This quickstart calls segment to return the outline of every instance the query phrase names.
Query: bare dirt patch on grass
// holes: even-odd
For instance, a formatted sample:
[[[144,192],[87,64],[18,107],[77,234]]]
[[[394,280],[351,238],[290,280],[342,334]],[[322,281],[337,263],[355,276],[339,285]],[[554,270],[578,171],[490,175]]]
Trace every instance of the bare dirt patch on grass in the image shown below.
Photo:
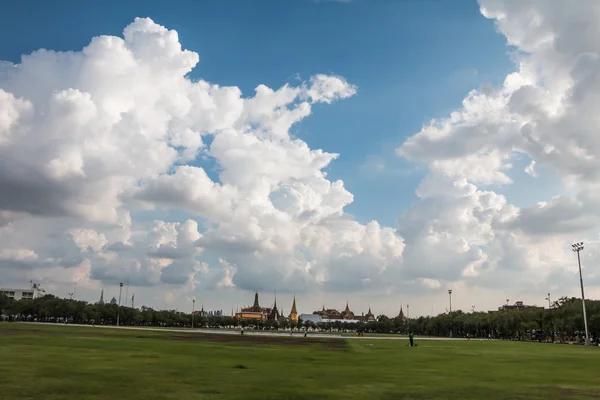
[[[337,338],[297,337],[291,337],[280,335],[254,335],[250,334],[242,335],[190,332],[171,332],[163,330],[110,329],[88,327],[66,327],[49,324],[40,329],[25,325],[17,325],[0,330],[0,336],[46,337],[75,338],[80,339],[91,338],[114,339],[135,339],[170,340],[184,342],[210,342],[249,345],[275,345],[287,347],[322,346],[329,349],[344,350],[349,348],[346,340]]]
[[[169,339],[180,341],[207,341],[223,343],[231,343],[267,345],[294,346],[306,346],[321,345],[331,349],[347,349],[348,345],[346,341],[341,339],[315,338],[292,338],[273,336],[243,335],[230,335],[208,334],[170,334],[164,336]]]

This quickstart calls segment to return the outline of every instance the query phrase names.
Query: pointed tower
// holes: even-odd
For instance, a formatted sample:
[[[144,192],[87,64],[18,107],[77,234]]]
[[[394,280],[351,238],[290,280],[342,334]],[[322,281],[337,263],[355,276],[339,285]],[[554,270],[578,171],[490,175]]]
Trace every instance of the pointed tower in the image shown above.
[[[347,302],[345,310],[341,313],[343,319],[353,319],[354,317],[354,315],[349,308],[349,306],[348,302]]]
[[[275,292],[274,305],[271,311],[271,312],[268,317],[269,320],[273,320],[277,321],[279,319],[280,315],[277,308],[276,299],[276,294]]]
[[[400,320],[404,320],[407,318],[404,315],[403,311],[403,307],[401,303],[400,311],[398,317]]]
[[[367,321],[371,321],[375,320],[375,318],[373,314],[372,313],[370,306],[369,305],[369,309],[367,315],[366,313],[366,317]]]
[[[99,299],[98,304],[104,304],[103,293],[103,288],[101,291],[100,301]]]
[[[290,321],[297,322],[298,320],[298,316],[296,304],[295,295],[294,293],[293,303],[291,311],[289,317]]]
[[[251,311],[255,312],[259,312],[261,311],[261,307],[260,307],[258,298],[258,294],[256,291],[255,296],[254,303],[251,309]]]

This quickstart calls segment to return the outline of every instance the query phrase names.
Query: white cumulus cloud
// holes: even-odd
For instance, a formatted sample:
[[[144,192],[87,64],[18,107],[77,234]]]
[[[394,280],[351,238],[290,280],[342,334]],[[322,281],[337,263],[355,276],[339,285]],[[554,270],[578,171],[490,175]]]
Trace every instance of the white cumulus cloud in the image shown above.
[[[343,289],[342,275],[349,286],[361,287],[390,269],[399,268],[403,241],[390,229],[375,223],[363,226],[346,215],[343,208],[354,200],[341,180],[330,181],[324,169],[339,156],[310,146],[289,134],[291,126],[310,115],[314,103],[329,104],[355,95],[357,88],[342,77],[318,74],[296,86],[284,85],[276,90],[260,84],[252,97],[243,97],[238,87],[224,87],[201,80],[193,81],[186,76],[200,60],[197,53],[182,48],[176,32],[140,17],[124,29],[123,37],[99,36],[79,51],[59,52],[41,49],[23,57],[19,64],[3,63],[0,84],[0,186],[6,188],[0,194],[3,265],[13,279],[29,277],[31,267],[64,270],[58,284],[49,275],[38,273],[52,285],[75,283],[91,290],[127,280],[134,288],[161,286],[171,291],[170,300],[201,285],[215,289],[248,289],[313,290],[321,286]],[[183,222],[160,220],[137,220],[136,215],[157,213],[176,209],[187,217]],[[219,169],[214,177],[195,160],[210,159]]]
[[[344,210],[355,198],[340,179],[329,179],[326,170],[340,155],[313,148],[289,132],[294,125],[311,115],[315,103],[330,104],[353,96],[359,89],[339,76],[318,74],[298,84],[272,88],[260,84],[249,97],[236,88],[187,77],[199,61],[199,54],[183,48],[176,32],[140,17],[125,28],[122,37],[98,36],[82,49],[64,53],[41,49],[22,57],[20,64],[0,62],[0,266],[4,281],[15,283],[35,279],[58,291],[74,285],[90,293],[126,280],[146,302],[180,304],[206,290],[234,293],[245,290],[324,293],[354,292],[357,296],[419,296],[424,304],[450,286],[459,292],[511,291],[517,295],[555,291],[566,294],[574,285],[570,241],[587,241],[584,265],[598,261],[600,121],[596,112],[600,105],[600,2],[581,0],[576,8],[566,2],[541,0],[480,0],[481,13],[493,22],[515,52],[515,69],[498,88],[486,84],[469,92],[458,110],[427,123],[395,151],[400,157],[426,165],[429,171],[415,190],[418,201],[407,210],[398,210],[397,227],[359,222]],[[563,181],[565,191],[542,202],[516,206],[504,189],[514,184],[520,190],[536,190],[522,185],[514,168],[523,158],[531,161],[524,171],[542,181],[549,170]],[[600,285],[600,275],[590,272],[590,284]]]

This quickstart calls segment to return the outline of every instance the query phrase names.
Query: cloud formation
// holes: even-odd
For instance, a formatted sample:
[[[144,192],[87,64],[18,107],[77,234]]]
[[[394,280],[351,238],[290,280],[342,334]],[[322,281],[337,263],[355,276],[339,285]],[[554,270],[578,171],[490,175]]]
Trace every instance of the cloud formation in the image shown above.
[[[418,203],[406,210],[398,210],[397,227],[382,226],[376,220],[363,225],[343,210],[354,198],[341,181],[328,179],[326,169],[339,155],[314,148],[289,133],[292,126],[310,115],[315,103],[330,104],[353,96],[358,88],[340,76],[316,75],[296,86],[286,85],[276,89],[259,84],[251,97],[243,96],[241,90],[187,77],[200,59],[197,53],[182,48],[176,32],[140,17],[124,29],[122,37],[98,36],[80,51],[62,52],[41,49],[23,57],[19,64],[0,63],[0,210],[0,269],[9,282],[37,279],[57,288],[75,284],[92,289],[129,279],[134,287],[158,287],[167,293],[163,301],[190,297],[196,288],[225,291],[248,290],[340,293],[427,294],[452,286],[486,289],[510,288],[516,293],[570,289],[572,279],[570,241],[587,240],[584,264],[600,261],[598,246],[600,166],[597,108],[600,103],[599,34],[600,3],[582,0],[577,8],[558,1],[480,0],[482,14],[493,21],[515,51],[516,71],[507,76],[500,88],[485,85],[469,93],[459,110],[425,125],[396,150],[399,157],[428,166],[428,173],[416,189]],[[527,179],[541,179],[551,170],[565,185],[564,193],[540,203],[518,208],[502,191],[509,185],[523,185],[513,165],[525,156]],[[600,285],[600,274],[589,273],[590,284]]]
[[[600,140],[596,133],[600,127],[596,114],[600,84],[599,66],[600,42],[597,38],[600,3],[583,0],[575,9],[560,1],[526,1],[480,0],[482,15],[493,20],[510,45],[514,47],[517,70],[506,77],[501,87],[484,86],[469,93],[462,106],[447,118],[432,121],[397,149],[397,154],[408,159],[429,164],[429,172],[417,190],[420,202],[399,219],[400,231],[406,242],[404,260],[408,267],[412,248],[437,249],[435,257],[424,262],[431,274],[453,280],[461,277],[471,284],[506,288],[517,281],[531,292],[555,288],[564,292],[576,280],[570,276],[573,263],[570,242],[588,238],[590,252],[584,256],[584,264],[596,263],[597,234],[599,226],[597,200]],[[512,163],[524,156],[532,160],[524,171],[534,178],[538,177],[537,168],[545,168],[560,177],[565,187],[579,193],[574,197],[564,193],[546,201],[522,208],[516,207],[501,193],[503,186],[514,184]]]
[[[191,290],[206,276],[205,285],[220,288],[306,290],[313,285],[335,286],[346,265],[356,264],[366,278],[379,273],[401,255],[402,243],[391,228],[380,228],[376,222],[364,227],[344,214],[343,208],[354,200],[341,180],[329,181],[324,170],[339,155],[309,148],[305,142],[289,135],[290,127],[310,114],[313,103],[330,103],[353,96],[357,88],[338,76],[316,75],[297,86],[285,85],[277,90],[259,84],[253,97],[243,97],[238,87],[223,87],[203,81],[192,81],[186,76],[199,61],[198,54],[181,48],[177,34],[147,19],[137,19],[123,30],[123,37],[98,36],[80,51],[66,53],[40,50],[23,57],[20,64],[3,63],[0,84],[1,117],[0,122],[0,175],[3,240],[2,267],[18,278],[26,268],[61,268],[71,272],[86,268],[79,284],[95,286],[123,281],[126,277],[136,286],[170,285]],[[156,220],[149,224],[131,217],[136,213],[180,209],[188,218],[178,222]],[[218,177],[212,179],[198,160],[209,158],[219,167]],[[219,261],[210,268],[203,255],[208,252],[219,255]],[[354,288],[364,285],[364,277],[347,276]]]

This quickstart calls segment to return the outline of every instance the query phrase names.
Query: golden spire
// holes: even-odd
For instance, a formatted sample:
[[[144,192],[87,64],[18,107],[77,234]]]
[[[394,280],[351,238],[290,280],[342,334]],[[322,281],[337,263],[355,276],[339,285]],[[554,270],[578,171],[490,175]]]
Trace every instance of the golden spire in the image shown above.
[[[292,308],[290,313],[289,318],[291,321],[296,322],[298,321],[298,315],[296,306],[295,293],[294,295]]]
[[[350,312],[350,311],[349,307],[348,302],[347,302],[345,310],[346,313]]]
[[[297,314],[296,302],[295,298],[295,294],[294,293],[293,303],[291,313],[295,313]]]

